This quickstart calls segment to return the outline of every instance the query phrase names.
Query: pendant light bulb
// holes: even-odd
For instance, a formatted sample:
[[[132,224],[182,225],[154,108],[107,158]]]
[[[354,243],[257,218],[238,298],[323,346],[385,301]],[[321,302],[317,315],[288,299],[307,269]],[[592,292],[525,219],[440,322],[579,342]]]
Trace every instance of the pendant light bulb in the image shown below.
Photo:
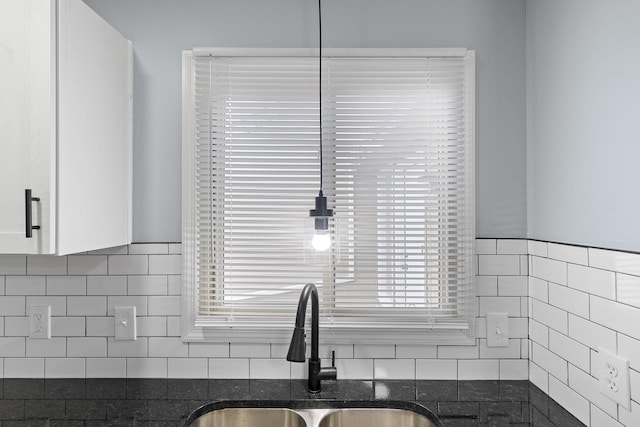
[[[331,240],[329,235],[326,230],[317,230],[311,242],[312,247],[317,251],[323,252],[328,250],[331,246]]]

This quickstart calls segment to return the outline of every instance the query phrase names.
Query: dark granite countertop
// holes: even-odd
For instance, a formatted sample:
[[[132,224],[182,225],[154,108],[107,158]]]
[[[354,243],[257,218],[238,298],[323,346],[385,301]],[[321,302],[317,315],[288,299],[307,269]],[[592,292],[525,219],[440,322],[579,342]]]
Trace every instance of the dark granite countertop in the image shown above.
[[[34,426],[92,426],[181,427],[189,414],[201,406],[219,400],[371,400],[393,400],[419,403],[437,415],[445,427],[488,426],[578,427],[584,425],[528,381],[355,381],[343,380],[324,383],[322,393],[315,395],[306,393],[304,380],[203,380],[169,379],[3,379],[0,388],[0,427]]]

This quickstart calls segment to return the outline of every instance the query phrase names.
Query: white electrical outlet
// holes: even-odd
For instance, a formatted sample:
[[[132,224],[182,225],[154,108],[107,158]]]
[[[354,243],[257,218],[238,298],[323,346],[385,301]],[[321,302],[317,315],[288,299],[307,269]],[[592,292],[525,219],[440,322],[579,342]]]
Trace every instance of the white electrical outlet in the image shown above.
[[[114,307],[115,327],[115,340],[136,340],[137,336],[136,327],[136,307]]]
[[[38,339],[51,339],[51,306],[29,306],[29,338]]]
[[[601,393],[622,406],[627,410],[631,410],[630,405],[630,382],[629,361],[621,358],[599,347],[598,362],[599,360],[598,373]]]
[[[509,347],[509,340],[508,317],[507,313],[487,313],[486,316],[487,338],[487,347]]]

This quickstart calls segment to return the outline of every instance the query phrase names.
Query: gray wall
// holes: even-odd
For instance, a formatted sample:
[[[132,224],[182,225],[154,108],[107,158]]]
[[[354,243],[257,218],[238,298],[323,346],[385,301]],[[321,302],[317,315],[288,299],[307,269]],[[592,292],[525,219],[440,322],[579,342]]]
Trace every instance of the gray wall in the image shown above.
[[[522,237],[526,234],[525,22],[525,0],[323,0],[323,38],[325,47],[466,47],[477,51],[477,234],[481,237]],[[317,47],[317,2],[313,0],[84,0],[88,4],[134,43],[135,59],[134,80],[134,242],[180,241],[181,51],[197,46],[228,47]]]
[[[640,136],[638,125],[640,117],[640,2],[636,0],[526,0],[527,46],[527,130],[528,162],[528,230],[531,238],[618,249],[640,251]]]

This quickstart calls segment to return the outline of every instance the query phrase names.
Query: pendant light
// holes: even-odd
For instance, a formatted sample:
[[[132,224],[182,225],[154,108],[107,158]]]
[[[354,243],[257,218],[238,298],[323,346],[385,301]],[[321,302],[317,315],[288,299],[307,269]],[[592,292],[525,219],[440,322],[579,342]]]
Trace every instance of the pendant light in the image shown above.
[[[320,251],[325,251],[329,249],[331,245],[331,240],[329,232],[329,218],[333,216],[333,210],[327,208],[327,200],[323,193],[323,144],[322,97],[322,30],[321,7],[321,0],[318,0],[319,43],[319,132],[319,145],[320,167],[320,184],[319,193],[315,200],[315,209],[310,209],[310,217],[314,218],[315,224],[314,223],[315,233],[311,243],[314,249]]]

